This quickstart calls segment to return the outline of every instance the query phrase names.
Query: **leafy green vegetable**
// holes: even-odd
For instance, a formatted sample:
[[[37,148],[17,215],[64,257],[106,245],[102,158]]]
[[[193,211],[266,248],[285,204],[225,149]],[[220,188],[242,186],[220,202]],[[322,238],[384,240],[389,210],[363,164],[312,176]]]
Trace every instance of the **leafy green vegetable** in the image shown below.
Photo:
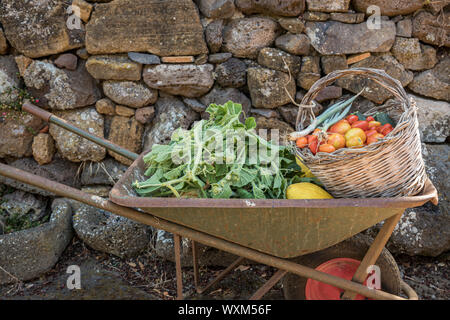
[[[173,196],[180,197],[265,199],[270,198],[285,198],[286,190],[290,184],[299,182],[301,169],[296,163],[293,150],[286,146],[281,146],[265,140],[256,134],[256,120],[251,117],[246,119],[245,124],[238,121],[243,107],[230,101],[222,105],[211,104],[206,110],[210,115],[209,120],[202,120],[196,123],[191,130],[178,129],[173,132],[170,143],[166,145],[154,145],[151,152],[145,155],[143,159],[147,166],[145,174],[149,179],[142,182],[136,181],[133,185],[140,196],[158,197]]]
[[[382,126],[383,125],[387,123],[391,124],[394,128],[395,126],[395,122],[391,119],[387,113],[383,112],[378,112],[374,117],[376,121],[380,122]]]

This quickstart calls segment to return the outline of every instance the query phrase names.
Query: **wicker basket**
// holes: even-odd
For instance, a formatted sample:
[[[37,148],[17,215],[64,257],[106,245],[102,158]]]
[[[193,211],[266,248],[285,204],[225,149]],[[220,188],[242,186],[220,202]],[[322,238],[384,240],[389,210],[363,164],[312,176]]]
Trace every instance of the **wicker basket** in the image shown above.
[[[427,177],[421,151],[421,145],[415,101],[406,94],[400,82],[386,74],[383,70],[364,68],[353,68],[353,69],[334,71],[316,82],[302,100],[296,122],[296,130],[300,131],[305,125],[307,117],[311,112],[311,103],[321,90],[343,76],[364,76],[374,81],[391,92],[400,101],[387,113],[398,122],[393,131],[380,141],[361,148],[343,148],[331,153],[318,152],[315,156],[307,148],[301,149],[297,148],[297,154],[334,197],[345,198],[395,197],[416,195],[422,190]],[[381,105],[370,110],[369,115],[381,110]]]

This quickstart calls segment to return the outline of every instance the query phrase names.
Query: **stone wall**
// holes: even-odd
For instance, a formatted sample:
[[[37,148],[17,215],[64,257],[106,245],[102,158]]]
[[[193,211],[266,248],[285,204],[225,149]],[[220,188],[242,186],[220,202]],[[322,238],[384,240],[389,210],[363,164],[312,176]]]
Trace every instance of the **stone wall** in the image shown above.
[[[229,100],[242,104],[246,116],[256,116],[258,128],[278,128],[284,134],[293,131],[297,109],[292,100],[299,101],[315,81],[334,70],[355,67],[380,68],[399,80],[405,88],[418,102],[420,126],[429,173],[440,192],[441,204],[437,207],[429,206],[418,211],[415,217],[420,220],[421,215],[432,222],[438,215],[441,222],[435,227],[448,229],[438,251],[416,250],[414,254],[435,254],[450,249],[448,198],[448,183],[441,183],[442,176],[448,178],[448,146],[450,107],[450,68],[448,23],[450,19],[446,1],[326,0],[175,0],[167,1],[145,0],[58,0],[42,1],[2,0],[0,6],[0,104],[11,104],[20,93],[16,88],[22,88],[31,93],[36,104],[92,133],[110,140],[136,153],[148,150],[156,143],[168,143],[172,131],[178,127],[189,128],[195,120],[207,117],[205,110],[210,103],[223,103]],[[48,126],[39,119],[4,109],[0,111],[0,160],[81,188],[103,197],[131,161],[53,125]],[[324,107],[341,97],[359,91],[364,84],[370,88],[357,101],[357,108],[363,111],[375,105],[390,103],[391,95],[374,83],[355,78],[346,78],[321,92],[315,101]],[[373,19],[366,9],[371,5],[379,6],[381,15],[378,29],[366,27]],[[14,187],[39,192],[25,186],[9,181]],[[67,179],[77,173],[79,179]]]

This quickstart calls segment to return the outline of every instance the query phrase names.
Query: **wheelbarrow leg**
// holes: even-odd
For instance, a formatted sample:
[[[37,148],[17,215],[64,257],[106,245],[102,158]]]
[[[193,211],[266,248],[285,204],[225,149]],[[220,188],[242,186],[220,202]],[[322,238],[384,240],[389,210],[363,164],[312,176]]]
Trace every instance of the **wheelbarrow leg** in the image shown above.
[[[198,256],[198,248],[197,244],[193,239],[192,242],[192,251],[193,259],[194,283],[197,293],[199,293],[199,275]]]
[[[375,264],[383,249],[390,237],[394,229],[401,217],[404,212],[393,216],[388,219],[386,219],[383,226],[377,235],[373,242],[356,271],[352,279],[353,282],[363,283],[367,276],[367,271],[368,267]],[[341,299],[346,300],[352,300],[356,297],[357,293],[350,291],[345,291],[343,294]]]
[[[251,300],[259,300],[279,281],[286,275],[287,271],[279,269],[263,286],[262,286],[248,299]]]
[[[182,279],[181,258],[181,238],[178,234],[173,234],[174,242],[175,259],[176,269],[177,290],[177,300],[182,300],[183,298],[183,284]]]

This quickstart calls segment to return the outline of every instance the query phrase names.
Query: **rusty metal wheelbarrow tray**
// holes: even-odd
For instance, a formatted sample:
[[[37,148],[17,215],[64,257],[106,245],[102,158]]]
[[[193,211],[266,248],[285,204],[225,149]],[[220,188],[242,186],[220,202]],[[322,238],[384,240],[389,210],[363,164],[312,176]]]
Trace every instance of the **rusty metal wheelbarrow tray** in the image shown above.
[[[436,190],[429,180],[422,194],[412,197],[389,198],[347,199],[302,200],[269,199],[208,199],[139,197],[131,185],[135,181],[144,181],[145,165],[142,154],[132,164],[110,192],[110,200],[120,206],[139,208],[153,215],[240,245],[282,258],[291,258],[321,250],[343,241],[380,222],[401,213],[407,208],[419,206],[431,200],[436,201]]]

